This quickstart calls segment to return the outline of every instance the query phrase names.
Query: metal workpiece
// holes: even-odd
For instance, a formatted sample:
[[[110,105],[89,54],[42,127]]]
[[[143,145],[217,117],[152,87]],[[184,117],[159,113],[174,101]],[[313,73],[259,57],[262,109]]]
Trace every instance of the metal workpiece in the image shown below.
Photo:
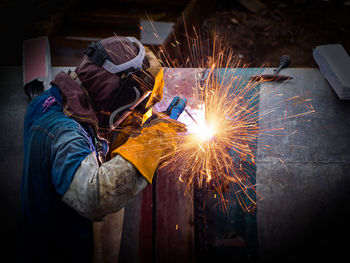
[[[205,192],[195,189],[190,197],[178,189],[179,185],[175,170],[171,175],[165,170],[160,171],[157,183],[157,251],[158,262],[196,262],[198,253],[208,251],[213,255],[230,250],[229,259],[236,255],[236,261],[246,259],[246,248],[257,250],[260,262],[293,262],[306,259],[314,260],[326,258],[334,260],[342,258],[347,251],[347,242],[342,243],[341,239],[350,235],[348,206],[350,199],[349,189],[350,185],[350,105],[348,101],[340,100],[330,85],[317,68],[286,68],[280,72],[294,78],[284,82],[264,82],[259,84],[258,107],[259,134],[256,147],[256,167],[252,171],[256,176],[257,203],[256,216],[239,212],[237,206],[226,214],[217,211],[211,207],[216,201],[213,192]],[[15,242],[17,228],[19,221],[19,189],[21,174],[22,152],[22,126],[27,100],[23,90],[21,68],[0,68],[2,82],[1,111],[4,120],[1,141],[1,152],[3,153],[1,177],[2,209],[6,212],[2,219],[7,229],[3,236],[8,241],[4,248],[10,251]],[[120,262],[150,262],[152,247],[152,187],[147,187],[144,191],[125,207],[125,211],[121,245],[119,257]],[[196,96],[192,93],[196,83],[195,74],[202,74],[203,69],[169,69],[164,73],[165,78],[164,99],[156,106],[159,111],[165,110],[176,94],[187,98],[187,111],[196,108]],[[247,68],[231,70],[247,81],[251,75],[264,74],[273,74],[273,68]],[[53,68],[53,76],[59,72],[69,68]],[[184,112],[179,119],[184,118],[191,118]],[[202,224],[203,217],[207,219],[207,225]],[[202,239],[198,247],[194,241]],[[210,237],[202,235],[204,230]],[[199,207],[198,202],[206,207]]]
[[[350,184],[350,140],[349,136],[350,124],[350,103],[338,100],[337,96],[318,69],[302,68],[284,70],[294,79],[283,84],[271,83],[261,83],[259,111],[261,129],[269,130],[283,128],[283,130],[272,132],[263,132],[259,137],[257,151],[257,192],[262,196],[262,200],[258,200],[257,219],[260,257],[263,262],[276,262],[280,259],[341,259],[346,250],[345,245],[341,240],[344,235],[348,235],[350,231],[348,226],[349,214],[346,207],[350,200],[349,188]],[[305,109],[302,102],[308,100],[312,107]],[[294,98],[291,102],[280,98]],[[304,115],[298,115],[304,112],[311,112]]]

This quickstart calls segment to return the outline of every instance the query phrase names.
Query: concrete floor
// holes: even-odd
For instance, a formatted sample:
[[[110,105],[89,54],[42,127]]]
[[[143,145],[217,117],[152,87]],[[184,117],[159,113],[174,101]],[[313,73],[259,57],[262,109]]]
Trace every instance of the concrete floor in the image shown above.
[[[267,83],[261,84],[260,101],[260,127],[267,129],[284,127],[284,131],[262,132],[259,138],[257,153],[257,190],[261,198],[258,202],[257,219],[260,258],[262,262],[293,262],[306,259],[314,260],[327,258],[334,260],[346,255],[349,242],[347,238],[350,233],[348,205],[350,200],[350,135],[350,103],[338,100],[336,95],[317,69],[291,69],[283,69],[283,74],[292,75],[294,79],[282,85]],[[1,166],[0,179],[1,210],[3,211],[1,218],[1,243],[2,255],[14,257],[19,218],[19,192],[22,162],[22,133],[24,113],[27,102],[22,87],[22,72],[20,67],[0,68],[1,95],[0,100],[0,115],[3,121],[0,137]],[[308,111],[303,102],[306,99],[312,99],[311,103],[316,112],[295,118],[282,118]],[[299,95],[299,97],[287,102],[283,100]],[[271,106],[274,110],[269,114],[265,114]]]

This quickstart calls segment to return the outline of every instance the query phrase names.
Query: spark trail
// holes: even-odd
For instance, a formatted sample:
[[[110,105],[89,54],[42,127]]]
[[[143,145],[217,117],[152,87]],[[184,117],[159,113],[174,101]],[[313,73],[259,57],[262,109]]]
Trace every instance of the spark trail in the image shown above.
[[[255,205],[255,197],[249,195],[255,194],[254,189],[247,172],[239,159],[254,165],[255,157],[254,151],[259,130],[257,121],[258,117],[256,100],[258,95],[255,81],[243,85],[239,78],[228,71],[220,78],[225,81],[219,81],[219,72],[214,66],[210,71],[205,82],[197,82],[196,85],[198,105],[197,109],[190,110],[196,122],[190,120],[186,122],[188,134],[179,138],[179,143],[174,155],[163,164],[167,169],[172,170],[179,174],[179,180],[185,184],[188,191],[194,183],[201,187],[209,185],[218,192],[223,208],[226,209],[231,198],[230,194],[234,193],[239,204],[247,211],[254,209]],[[250,200],[250,206],[247,206],[246,197]],[[238,158],[233,158],[234,154]],[[248,191],[249,188],[254,192]]]
[[[281,85],[269,91],[271,96],[279,96],[278,102],[270,108],[259,112],[259,102],[260,90],[258,86],[261,82],[256,80],[246,80],[241,76],[235,74],[237,68],[247,68],[228,46],[214,34],[214,39],[202,41],[200,34],[193,28],[195,37],[190,39],[185,23],[187,54],[181,53],[181,64],[168,58],[162,60],[167,67],[189,67],[206,69],[201,76],[197,77],[193,91],[197,106],[188,110],[196,121],[189,119],[186,123],[189,134],[179,137],[179,143],[175,153],[163,163],[164,167],[178,175],[179,181],[184,184],[188,194],[195,183],[198,187],[212,188],[217,192],[223,210],[227,210],[229,205],[238,203],[244,211],[253,211],[256,207],[256,200],[262,198],[256,191],[254,170],[256,155],[257,142],[259,134],[268,134],[272,136],[283,135],[284,127],[282,121],[307,116],[315,112],[308,98],[304,100],[297,96],[290,98],[286,98],[285,94],[278,94],[278,90]],[[277,111],[281,112],[282,116],[275,122],[281,122],[275,127],[259,127],[259,121],[262,117]],[[291,115],[287,108],[294,104],[305,104],[305,110]],[[161,48],[160,57],[166,57],[167,52]],[[172,46],[179,49],[180,42],[176,41]],[[271,150],[267,144],[264,148]]]
[[[178,176],[178,180],[185,188],[189,194],[194,184],[200,187],[211,187],[218,193],[222,207],[225,211],[231,203],[237,203],[246,211],[253,211],[256,206],[256,200],[260,197],[256,191],[255,180],[252,180],[252,168],[255,164],[257,139],[260,134],[269,134],[273,136],[283,136],[283,120],[303,117],[315,112],[308,98],[304,100],[297,96],[285,99],[285,95],[277,93],[279,87],[269,90],[270,94],[279,98],[279,102],[269,108],[259,112],[258,103],[259,95],[258,80],[244,80],[242,76],[235,74],[236,69],[246,67],[228,46],[215,35],[214,39],[202,41],[200,34],[193,28],[195,38],[190,38],[185,24],[186,43],[184,43],[188,50],[187,54],[180,51],[181,44],[174,35],[175,42],[170,45],[180,52],[180,60],[174,60],[170,58],[166,49],[161,45],[157,57],[164,67],[171,68],[203,68],[203,74],[196,79],[192,92],[194,96],[195,107],[187,108],[191,118],[186,121],[187,133],[178,135],[178,143],[175,151],[164,157],[161,167],[166,169]],[[280,123],[275,128],[265,127],[259,127],[259,120],[263,117],[277,110],[283,115],[276,122]],[[288,108],[292,103],[305,105],[305,111],[289,115]],[[263,146],[269,151],[273,151],[269,145]],[[165,139],[162,143],[166,144],[169,140]]]

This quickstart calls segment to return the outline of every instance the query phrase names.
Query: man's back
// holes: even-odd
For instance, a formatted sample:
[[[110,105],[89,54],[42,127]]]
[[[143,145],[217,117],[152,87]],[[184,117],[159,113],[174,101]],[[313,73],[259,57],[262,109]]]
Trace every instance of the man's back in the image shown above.
[[[28,107],[24,123],[24,163],[21,187],[22,220],[21,255],[23,262],[88,262],[92,259],[93,247],[93,241],[92,222],[80,215],[61,201],[63,195],[69,187],[75,172],[84,158],[94,150],[90,137],[78,122],[69,118],[62,112],[61,102],[61,96],[58,88],[55,86],[32,101]]]

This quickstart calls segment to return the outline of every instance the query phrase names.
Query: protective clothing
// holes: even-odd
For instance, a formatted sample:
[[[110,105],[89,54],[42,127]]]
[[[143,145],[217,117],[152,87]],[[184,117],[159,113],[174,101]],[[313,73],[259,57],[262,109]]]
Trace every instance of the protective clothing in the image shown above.
[[[52,88],[35,97],[27,109],[24,121],[23,141],[24,147],[23,173],[21,181],[21,237],[20,242],[22,262],[87,262],[91,261],[93,249],[93,242],[92,221],[80,215],[61,201],[62,197],[70,186],[76,171],[84,159],[90,154],[95,154],[97,159],[93,138],[86,127],[65,115],[62,106],[63,101],[58,87],[54,86]]]
[[[165,112],[164,113],[168,115],[169,115],[170,118],[173,119],[177,120],[178,118],[185,109],[187,102],[188,101],[184,98],[180,99],[180,97],[179,96],[175,96]]]
[[[106,154],[107,149],[103,143],[102,128],[109,128],[110,114],[121,108],[116,117],[120,117],[137,103],[144,108],[151,107],[154,102],[161,99],[163,78],[160,64],[152,52],[131,38],[111,37],[91,45],[74,72],[60,72],[51,83],[52,87],[35,98],[28,107],[24,123],[24,162],[21,186],[22,224],[22,256],[32,262],[91,262],[93,247],[92,220],[100,220],[106,215],[118,210],[145,188],[152,178],[155,169],[165,156],[172,153],[176,142],[176,134],[182,127],[174,121],[157,118],[151,121],[140,130],[143,120],[136,111],[124,120],[123,128],[130,131],[112,146],[117,148],[110,152],[112,158],[106,162],[100,157]],[[151,92],[155,82],[160,84],[157,92]],[[150,97],[155,98],[150,105],[145,104]]]
[[[75,119],[80,122],[85,122],[91,124],[97,132],[99,126],[103,128],[109,128],[110,116],[113,112],[129,104],[124,111],[137,102],[143,96],[145,92],[151,92],[154,85],[154,79],[161,67],[160,63],[152,52],[148,48],[144,48],[136,39],[132,38],[115,36],[101,40],[100,42],[91,44],[75,71],[76,76],[73,78],[63,71],[58,74],[51,83],[59,87],[63,95],[65,102],[63,106],[65,114]],[[119,72],[122,68],[125,71]],[[120,110],[120,115],[124,112]]]
[[[72,182],[69,188],[63,196],[61,200],[71,207],[81,215],[90,219],[98,221],[108,214],[115,212],[124,206],[135,197],[147,186],[147,182],[128,161],[124,160],[121,156],[117,155],[109,161],[99,166],[98,162],[94,153],[91,153],[84,159],[75,174]]]
[[[155,78],[154,85],[152,92],[150,91],[145,92],[141,97],[135,86],[134,88],[137,94],[135,101],[132,102],[116,110],[110,115],[109,122],[109,128],[114,129],[120,125],[128,116],[131,112],[141,114],[146,116],[148,112],[152,109],[153,105],[160,101],[162,97],[163,93],[164,84],[163,73],[163,69],[160,69]],[[115,121],[115,116],[119,113],[119,118]],[[145,120],[143,117],[143,122]],[[124,112],[120,114],[120,112]]]
[[[24,162],[21,186],[22,224],[21,242],[23,262],[33,259],[37,262],[91,262],[93,247],[92,220],[100,220],[108,213],[118,210],[148,185],[147,181],[137,170],[134,166],[120,156],[117,156],[99,167],[97,159],[98,155],[94,146],[93,139],[87,128],[64,114],[62,106],[62,100],[59,88],[55,86],[34,99],[27,109],[24,125]]]
[[[145,49],[143,45],[139,41],[133,37],[126,37],[125,39],[129,40],[132,43],[136,44],[138,50],[138,54],[134,54],[134,57],[127,61],[123,63],[117,65],[113,63],[113,59],[111,57],[100,42],[94,42],[89,45],[88,49],[84,52],[90,59],[92,61],[97,65],[109,72],[113,74],[117,74],[119,73],[128,71],[133,69],[134,70],[141,68],[145,57]]]
[[[137,112],[132,112],[118,127],[120,131],[116,134],[115,138],[112,139],[112,141],[110,149],[113,150],[119,147],[126,142],[129,137],[130,137],[131,133],[140,129],[143,123],[143,118],[145,117],[141,114]]]
[[[146,178],[149,183],[152,183],[153,175],[162,159],[166,158],[173,154],[176,146],[176,140],[177,132],[184,131],[184,127],[178,123],[170,121],[160,118],[156,118],[148,123],[141,131],[139,134],[136,133],[128,139],[126,143],[112,152],[112,157],[118,154],[120,155],[134,165],[139,172]]]
[[[152,106],[161,100],[163,95],[164,82],[163,75],[163,69],[160,69],[155,77],[154,87],[147,100],[143,101],[143,105],[146,101],[146,106],[142,105],[141,104],[140,109],[136,103],[136,108],[132,107],[121,116],[119,120],[124,120],[119,124],[118,122],[114,122],[114,114],[115,112],[111,114],[110,121],[110,127],[114,127],[113,125],[117,126],[119,131],[117,135],[111,140],[113,141],[111,149],[115,149],[125,143],[128,138],[132,132],[140,129],[142,125],[146,122],[148,118],[152,116]]]

